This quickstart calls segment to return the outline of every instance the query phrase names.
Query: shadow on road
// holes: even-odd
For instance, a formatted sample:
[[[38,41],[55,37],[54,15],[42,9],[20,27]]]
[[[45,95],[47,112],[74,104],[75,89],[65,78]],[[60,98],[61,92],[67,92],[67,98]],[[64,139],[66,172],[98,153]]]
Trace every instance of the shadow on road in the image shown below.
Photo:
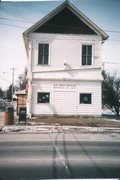
[[[72,134],[73,136],[76,141],[82,150],[85,154],[87,158],[88,158],[95,168],[99,173],[101,177],[106,178],[107,178],[105,174],[102,170],[95,162],[87,151],[82,144],[77,138],[73,132]]]

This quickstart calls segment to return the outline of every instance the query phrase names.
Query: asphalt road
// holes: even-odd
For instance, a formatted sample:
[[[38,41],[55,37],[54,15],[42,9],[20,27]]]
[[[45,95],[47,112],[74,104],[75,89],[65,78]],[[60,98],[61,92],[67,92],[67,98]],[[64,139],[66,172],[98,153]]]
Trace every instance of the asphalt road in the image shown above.
[[[18,134],[14,135],[10,134],[1,134],[0,137],[0,180],[15,180],[17,179],[22,180],[27,179],[31,180],[48,179],[63,179],[73,178],[71,179],[80,178],[120,178],[120,134],[88,134],[76,133],[69,133],[39,134]]]

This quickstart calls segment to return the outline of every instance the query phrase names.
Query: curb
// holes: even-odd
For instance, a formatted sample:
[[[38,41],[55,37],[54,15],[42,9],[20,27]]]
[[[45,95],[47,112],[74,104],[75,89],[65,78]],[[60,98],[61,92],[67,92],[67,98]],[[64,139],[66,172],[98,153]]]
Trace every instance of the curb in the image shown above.
[[[45,133],[56,133],[73,132],[73,131],[77,133],[120,133],[120,128],[100,127],[86,127],[70,126],[49,126],[45,125],[37,126],[16,126],[12,125],[14,126],[7,125],[7,126],[0,127],[0,134],[28,134]]]

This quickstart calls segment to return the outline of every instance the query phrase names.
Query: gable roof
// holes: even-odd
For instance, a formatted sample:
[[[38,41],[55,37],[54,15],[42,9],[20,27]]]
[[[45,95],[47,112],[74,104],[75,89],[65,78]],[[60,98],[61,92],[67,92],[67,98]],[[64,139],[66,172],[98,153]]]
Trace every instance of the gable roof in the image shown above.
[[[71,3],[67,0],[64,2],[56,8],[53,11],[43,18],[36,23],[24,32],[23,35],[24,38],[28,38],[29,37],[29,33],[38,32],[49,33],[50,31],[50,27],[48,28],[52,22],[52,26],[54,26],[52,29],[53,33],[59,33],[60,30],[58,31],[55,30],[56,28],[55,26],[60,26],[59,25],[59,24],[56,24],[57,20],[63,17],[65,17],[63,11],[64,13],[64,10],[68,11],[68,14],[67,17],[71,12],[72,20],[70,18],[70,22],[75,21],[77,21],[77,26],[74,27],[75,26],[71,24],[69,24],[73,26],[70,26],[66,27],[63,19],[62,19],[63,21],[59,22],[61,21],[58,22],[62,28],[64,27],[64,32],[67,27],[67,31],[69,30],[68,34],[69,33],[78,34],[85,34],[84,31],[85,28],[87,33],[88,31],[89,33],[87,34],[96,34],[100,36],[101,36],[103,41],[107,39],[108,37],[109,36],[94,23],[80,11]],[[75,32],[79,31],[77,32],[79,33],[74,33],[74,29],[76,28],[77,29]],[[73,30],[71,33],[70,29],[72,29],[69,27],[73,27]],[[84,30],[78,30],[78,28]],[[57,28],[58,30],[59,28],[59,27]],[[56,20],[54,19],[57,18]],[[47,27],[45,27],[46,25]],[[67,22],[67,19],[66,20]],[[68,23],[67,24],[68,26]],[[54,28],[54,31],[53,30]]]
[[[41,26],[39,26],[36,30],[35,28],[34,32],[50,33],[54,33],[67,34],[85,34],[96,35],[98,34],[94,31],[79,18],[67,7],[66,7],[63,9],[58,13],[46,22]]]

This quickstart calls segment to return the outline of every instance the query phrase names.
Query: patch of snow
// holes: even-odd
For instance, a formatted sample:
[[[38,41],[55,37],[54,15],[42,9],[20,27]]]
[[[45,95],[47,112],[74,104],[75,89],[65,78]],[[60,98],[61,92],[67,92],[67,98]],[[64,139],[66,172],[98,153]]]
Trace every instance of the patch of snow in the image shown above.
[[[60,126],[60,124],[58,123],[53,124],[56,126]]]
[[[9,133],[7,134],[12,133],[17,133],[21,134],[23,133],[27,134],[42,133],[55,133],[70,132],[74,131],[80,133],[109,133],[113,132],[116,133],[120,133],[120,128],[106,128],[90,127],[84,127],[70,126],[66,127],[68,126],[4,126],[1,131],[0,133],[4,134]]]
[[[114,113],[110,110],[103,110],[102,112],[103,116],[104,114],[107,115],[114,115]]]

